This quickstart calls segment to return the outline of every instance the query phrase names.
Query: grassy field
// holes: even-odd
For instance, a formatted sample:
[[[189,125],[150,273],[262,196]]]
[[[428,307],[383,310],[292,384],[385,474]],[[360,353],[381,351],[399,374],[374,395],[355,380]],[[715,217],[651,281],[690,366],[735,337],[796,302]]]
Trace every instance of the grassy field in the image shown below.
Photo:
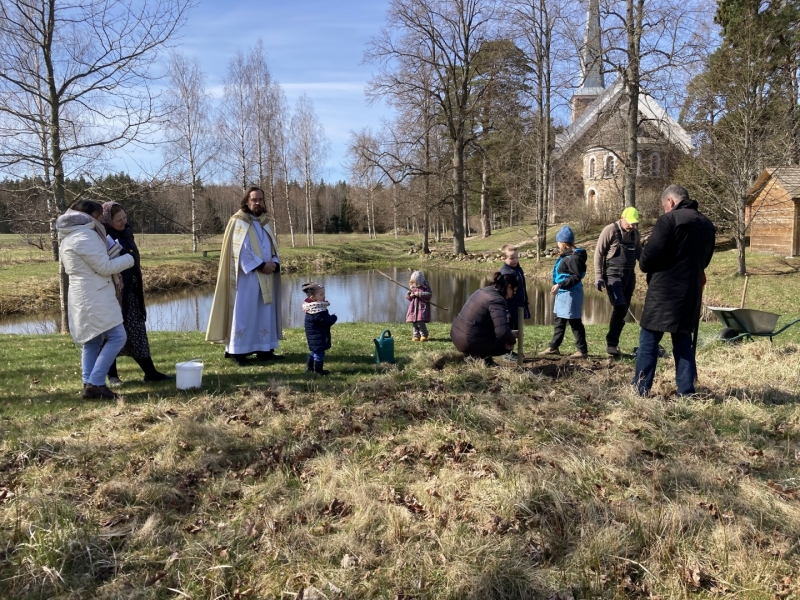
[[[800,567],[800,411],[798,407],[800,348],[795,343],[703,344],[698,357],[701,393],[696,398],[675,400],[671,359],[664,360],[653,398],[642,400],[631,393],[632,358],[611,361],[596,354],[584,362],[530,360],[522,370],[463,361],[452,351],[446,324],[431,324],[431,342],[413,344],[406,324],[346,324],[334,326],[328,379],[304,374],[304,332],[290,329],[282,346],[285,362],[239,368],[222,357],[222,348],[203,343],[201,333],[153,333],[150,338],[157,366],[172,373],[177,360],[204,359],[203,389],[177,392],[171,384],[142,384],[132,360],[120,359],[123,398],[111,403],[80,401],[79,351],[63,336],[3,336],[0,350],[0,598],[384,598],[388,599],[793,598],[800,594],[795,575]],[[395,333],[397,366],[374,365],[371,340],[386,326]],[[551,328],[526,328],[526,354],[545,347]],[[591,353],[603,347],[604,326],[587,327]],[[627,326],[621,346],[635,345],[636,326]],[[703,324],[702,339],[709,341],[717,327]]]

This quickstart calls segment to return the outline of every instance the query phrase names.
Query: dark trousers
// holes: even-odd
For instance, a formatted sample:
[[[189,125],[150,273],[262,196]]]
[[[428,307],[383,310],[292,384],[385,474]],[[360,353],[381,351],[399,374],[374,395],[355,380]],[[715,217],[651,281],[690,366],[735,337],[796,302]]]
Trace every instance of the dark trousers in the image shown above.
[[[639,395],[644,396],[648,394],[652,386],[658,359],[658,346],[665,332],[648,330],[643,328],[640,331],[639,347],[637,352],[635,376],[632,383],[637,389]],[[692,335],[688,333],[671,333],[676,373],[676,382],[679,395],[686,395],[695,393],[694,383],[697,375],[694,349],[692,345]]]
[[[567,323],[569,323],[573,333],[577,350],[585,354],[589,352],[586,340],[585,329],[581,319],[570,319],[554,317],[554,335],[548,347],[558,349],[562,342],[566,331]]]
[[[635,287],[635,273],[631,270],[625,270],[621,276],[609,275],[606,290],[613,309],[608,332],[606,336],[607,346],[618,346],[620,336],[625,324],[625,319],[627,315]]]

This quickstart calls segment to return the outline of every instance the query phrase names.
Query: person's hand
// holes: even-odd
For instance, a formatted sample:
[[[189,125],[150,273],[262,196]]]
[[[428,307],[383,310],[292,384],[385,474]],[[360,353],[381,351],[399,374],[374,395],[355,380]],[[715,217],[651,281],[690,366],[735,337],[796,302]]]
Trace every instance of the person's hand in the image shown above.
[[[606,286],[606,282],[601,278],[596,280],[595,285],[595,286],[598,291],[602,291]]]
[[[518,330],[512,330],[512,334],[513,334],[515,338],[517,338],[519,337],[519,333]]]
[[[559,286],[560,285],[556,284],[554,285],[553,285],[550,291],[550,293],[554,295],[557,294],[559,287]]]
[[[276,271],[277,265],[276,263],[270,261],[265,263],[261,270],[264,274],[272,274]]]

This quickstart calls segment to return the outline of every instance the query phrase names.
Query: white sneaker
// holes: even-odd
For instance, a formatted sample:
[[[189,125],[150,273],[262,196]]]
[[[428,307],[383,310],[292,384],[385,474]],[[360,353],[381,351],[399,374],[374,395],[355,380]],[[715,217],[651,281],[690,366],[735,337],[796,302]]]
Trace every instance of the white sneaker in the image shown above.
[[[114,387],[118,387],[122,385],[124,383],[120,378],[116,377],[109,377],[108,380],[108,386]]]

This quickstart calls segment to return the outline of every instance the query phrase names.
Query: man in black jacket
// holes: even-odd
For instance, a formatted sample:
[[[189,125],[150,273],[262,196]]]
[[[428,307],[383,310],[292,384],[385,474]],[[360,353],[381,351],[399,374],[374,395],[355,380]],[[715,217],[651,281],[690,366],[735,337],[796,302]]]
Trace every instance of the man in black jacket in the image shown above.
[[[646,396],[652,387],[658,356],[658,345],[665,332],[671,333],[676,369],[676,381],[679,395],[694,394],[696,374],[695,349],[692,344],[692,335],[699,320],[705,269],[711,261],[715,243],[715,229],[710,220],[698,211],[698,203],[690,199],[686,189],[677,185],[669,185],[662,194],[661,201],[664,213],[657,221],[650,237],[641,254],[640,268],[647,276],[648,287],[641,322],[640,340],[633,383],[640,395]]]

